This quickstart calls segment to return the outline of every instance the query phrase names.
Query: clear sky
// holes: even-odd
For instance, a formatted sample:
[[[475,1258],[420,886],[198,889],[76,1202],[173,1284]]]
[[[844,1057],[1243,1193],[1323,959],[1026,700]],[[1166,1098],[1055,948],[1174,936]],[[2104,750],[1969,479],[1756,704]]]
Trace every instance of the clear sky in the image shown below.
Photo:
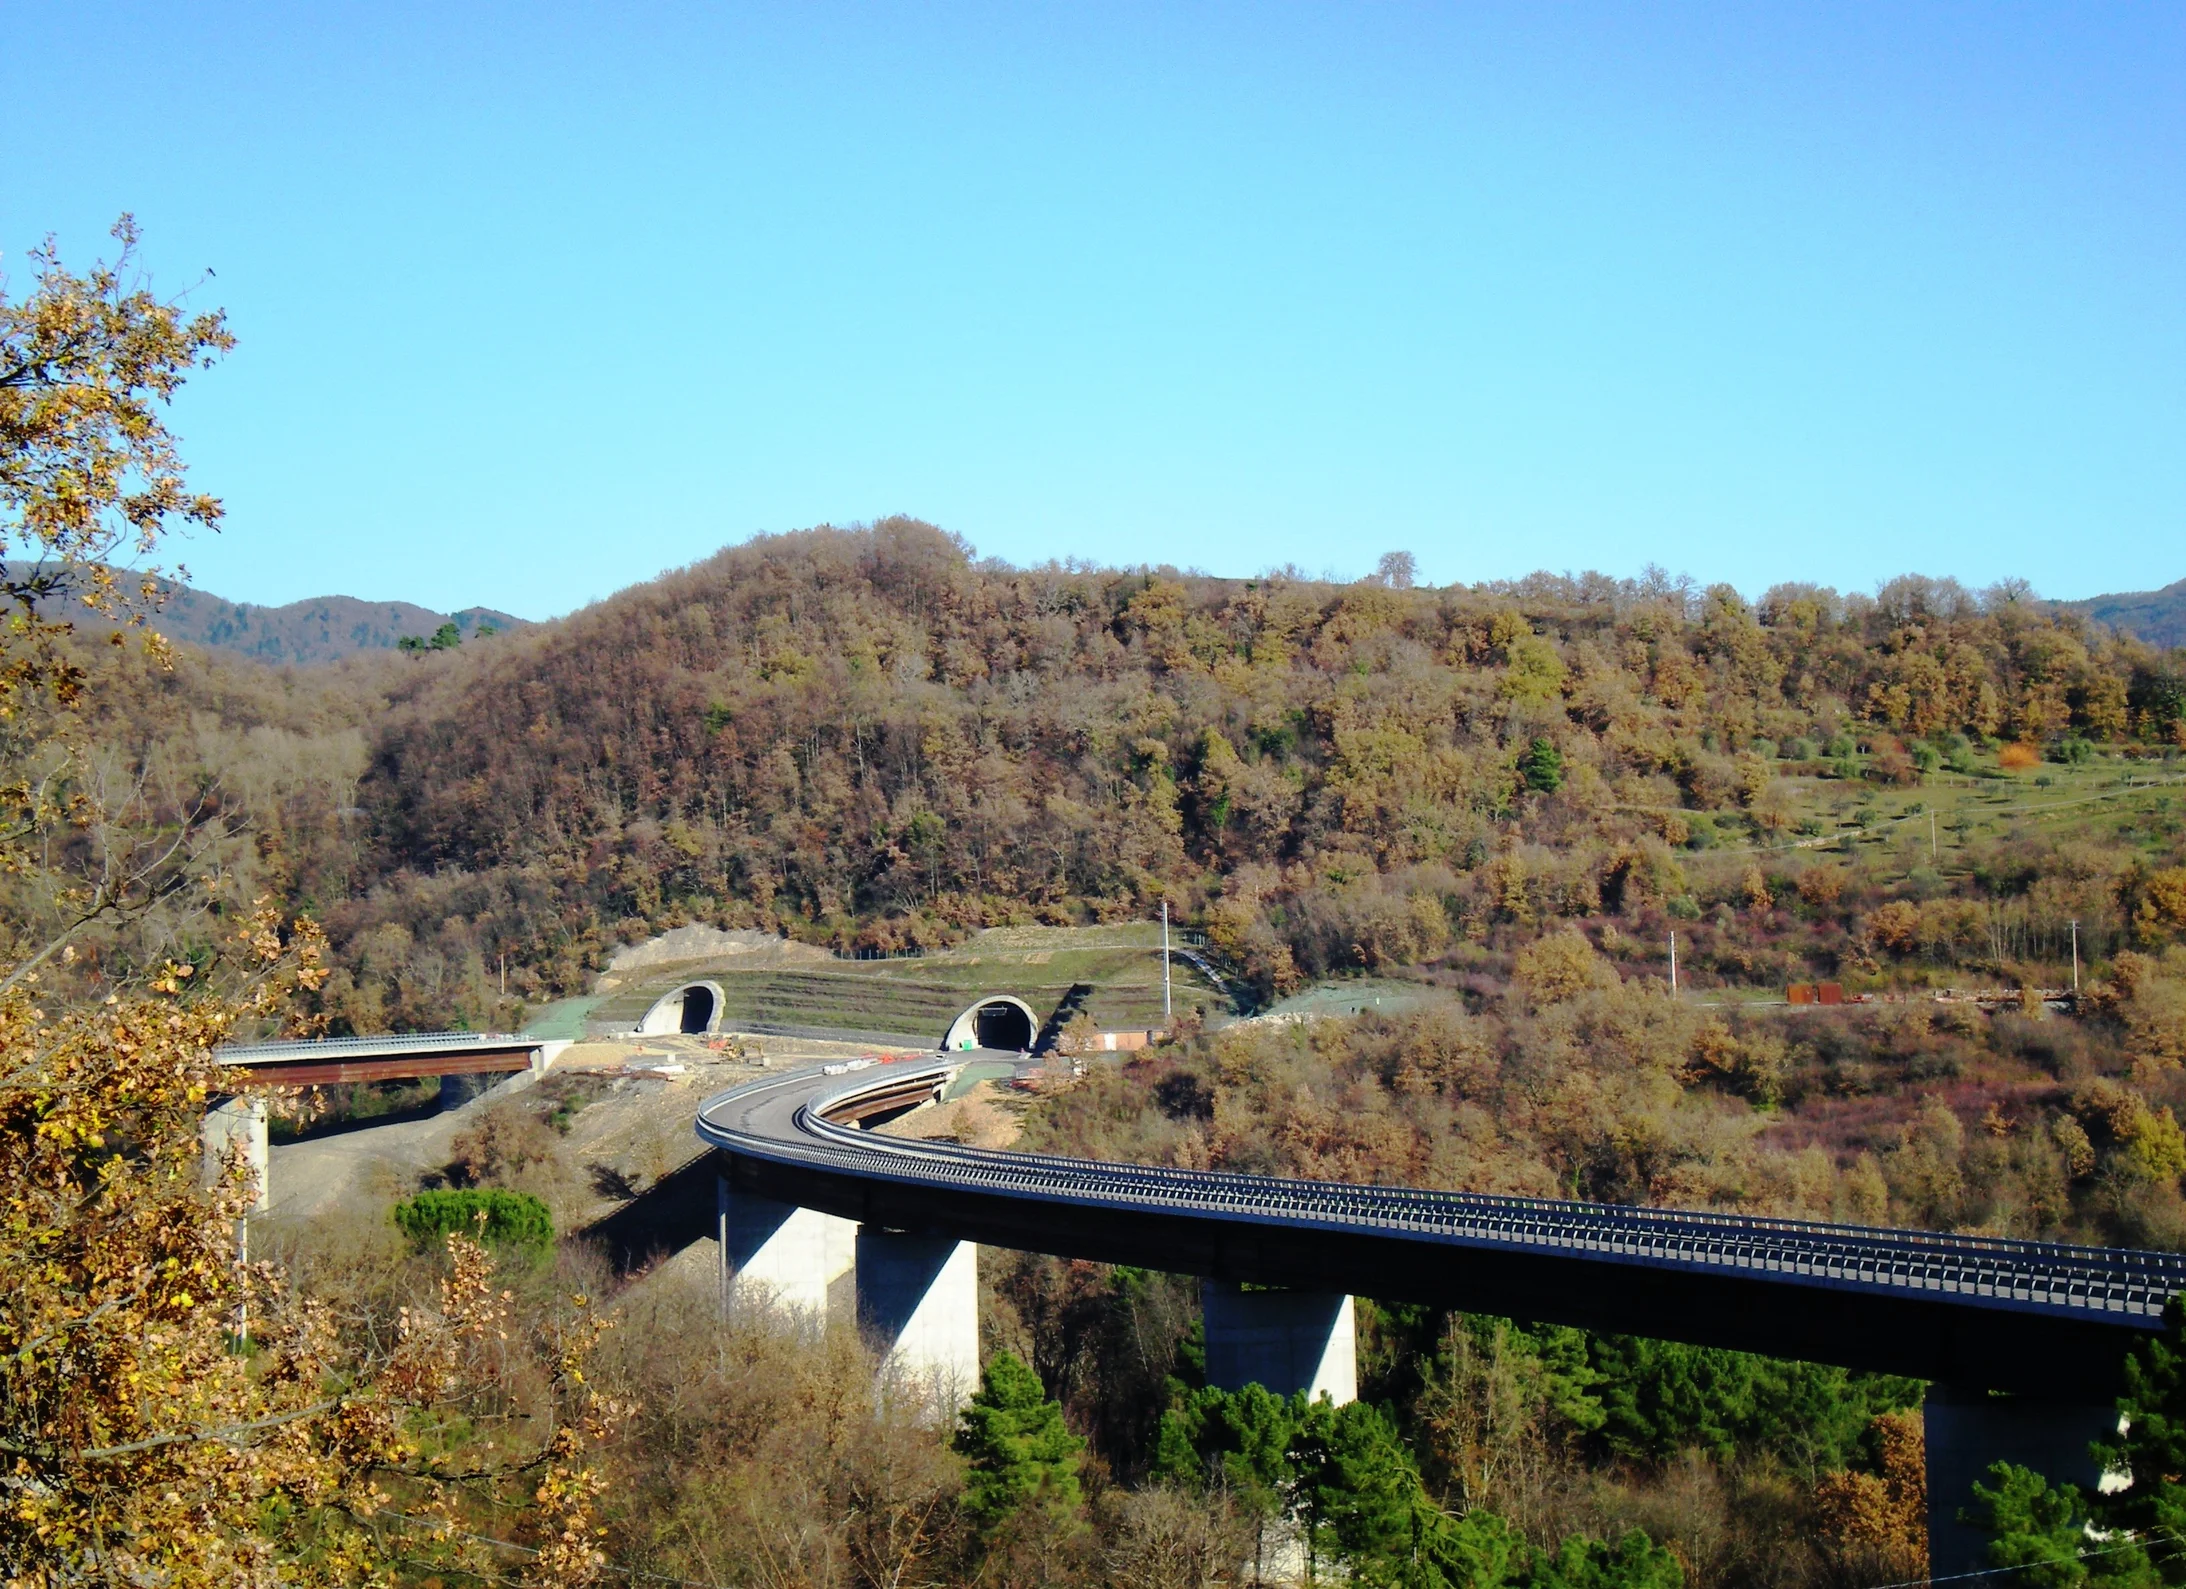
[[[103,4],[0,0],[8,156],[0,165],[0,266],[24,286],[26,248],[49,230],[83,264],[118,211],[138,214],[158,283],[228,307],[242,346],[175,410],[198,483],[228,501],[229,529],[181,549],[202,587],[259,603],[333,592],[549,616],[758,532],[914,512],[1011,561],[1167,562],[1241,575],[1286,562],[1350,577],[1406,547],[1434,583],[1654,563],[1756,592],[1783,578],[1862,588],[1909,569],[1982,583],[2015,573],[2056,597],[2152,587],[2186,576],[2186,6],[2155,4],[1325,4],[1013,5]]]

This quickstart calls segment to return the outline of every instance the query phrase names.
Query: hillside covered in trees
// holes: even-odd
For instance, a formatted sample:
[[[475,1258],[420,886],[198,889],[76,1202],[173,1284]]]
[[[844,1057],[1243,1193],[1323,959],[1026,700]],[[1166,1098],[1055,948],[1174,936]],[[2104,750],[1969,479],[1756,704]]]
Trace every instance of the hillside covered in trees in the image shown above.
[[[615,946],[688,921],[761,928],[841,948],[940,945],[987,924],[1141,919],[1162,901],[1203,930],[1255,1009],[1352,971],[1433,994],[1420,1007],[1346,1020],[1183,1021],[1174,1043],[1041,1102],[1024,1145],[1181,1164],[2173,1246],[2186,1244],[2186,848],[2180,818],[2186,667],[2024,593],[1905,578],[1871,596],[1540,576],[1513,587],[1408,589],[1401,568],[1360,583],[983,564],[937,529],[900,521],[756,541],[556,624],[411,654],[278,670],[192,651],[88,650],[74,718],[140,849],[186,837],[192,866],[325,922],[331,974],[303,997],[337,1031],[514,1023],[532,1003],[583,988]],[[1199,1385],[1190,1287],[1176,1278],[994,1254],[988,1338],[1036,1371],[988,1388],[995,1449],[1049,1451],[1039,1505],[1001,1505],[986,1474],[1016,1469],[868,1402],[823,1403],[811,1386],[863,1382],[822,1349],[757,1337],[686,1362],[641,1328],[598,1366],[639,1419],[601,1447],[614,1558],[680,1576],[783,1547],[875,1582],[884,1557],[940,1580],[1178,1582],[1303,1538],[1364,1582],[1804,1587],[1906,1580],[1922,1571],[1915,1386],[1725,1354],[1388,1307],[1364,1309],[1367,1402],[1339,1416]],[[157,954],[197,960],[208,920],[194,904],[82,943],[65,976],[91,994]],[[1822,977],[1887,1000],[1850,1009],[1746,1008],[1740,996]],[[430,1275],[360,1235],[381,1313]],[[7,918],[31,942],[63,900],[18,883]],[[1887,998],[1969,983],[2008,994],[2001,1007]],[[2068,1019],[2040,994],[2070,983],[2075,934],[2086,995]],[[56,863],[89,873],[110,841],[91,830]],[[702,1418],[671,1387],[682,1374],[720,1390]],[[345,1264],[316,1236],[285,1262]],[[821,1439],[836,1417],[885,1438]],[[1673,930],[1688,997],[1666,986]]]
[[[1702,984],[1769,986],[1806,978],[2059,982],[2076,919],[2085,958],[2160,946],[2186,922],[2176,797],[2158,788],[2108,802],[2070,832],[2010,813],[1978,831],[1904,820],[1933,789],[1997,787],[2036,803],[2051,773],[2155,782],[2176,768],[2186,715],[2182,661],[2026,598],[1908,576],[1870,596],[1784,586],[1749,604],[1726,586],[1539,575],[1514,586],[1445,589],[982,563],[940,530],[901,521],[759,539],[554,624],[440,652],[275,672],[186,655],[170,675],[125,658],[92,700],[112,743],[182,786],[201,781],[240,836],[234,864],[324,917],[341,964],[326,1013],[355,1030],[510,1020],[516,1004],[579,990],[614,945],[688,920],[760,927],[842,947],[931,945],[983,924],[1138,917],[1162,900],[1205,924],[1263,999],[1346,967],[1498,980],[1523,942],[1572,922],[1628,974],[1661,974],[1669,929]]]

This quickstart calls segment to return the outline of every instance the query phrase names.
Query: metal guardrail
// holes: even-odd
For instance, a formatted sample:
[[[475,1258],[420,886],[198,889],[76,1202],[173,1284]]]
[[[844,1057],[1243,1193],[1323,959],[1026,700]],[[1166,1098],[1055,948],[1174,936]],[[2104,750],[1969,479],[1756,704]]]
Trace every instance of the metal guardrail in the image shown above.
[[[907,1087],[925,1073],[940,1081],[956,1066],[880,1069],[814,1096],[796,1111],[794,1136],[759,1135],[713,1122],[719,1107],[803,1078],[772,1079],[710,1099],[699,1111],[699,1135],[719,1146],[777,1161],[826,1165],[871,1178],[982,1189],[1027,1198],[1223,1216],[1256,1223],[1299,1223],[1410,1235],[1478,1247],[1566,1254],[1608,1263],[1781,1277],[1783,1283],[1896,1294],[1921,1291],[1976,1307],[2060,1314],[2145,1329],[2154,1327],[2171,1297],[2186,1288],[2186,1255],[1720,1214],[1188,1171],[995,1151],[914,1139],[876,1138],[825,1118],[868,1092]]]
[[[224,1046],[215,1051],[220,1063],[231,1066],[302,1061],[318,1059],[333,1060],[364,1055],[448,1051],[500,1052],[540,1047],[547,1039],[502,1033],[431,1033],[321,1039],[304,1039],[261,1044]]]

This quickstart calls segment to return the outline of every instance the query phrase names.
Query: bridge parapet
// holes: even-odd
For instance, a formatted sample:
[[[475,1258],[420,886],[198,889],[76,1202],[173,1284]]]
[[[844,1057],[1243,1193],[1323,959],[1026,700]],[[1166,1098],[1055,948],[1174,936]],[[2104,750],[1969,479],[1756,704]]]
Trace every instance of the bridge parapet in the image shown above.
[[[258,1085],[320,1085],[474,1074],[543,1073],[571,1042],[516,1034],[478,1033],[436,1033],[300,1040],[223,1047],[215,1054],[223,1066]]]

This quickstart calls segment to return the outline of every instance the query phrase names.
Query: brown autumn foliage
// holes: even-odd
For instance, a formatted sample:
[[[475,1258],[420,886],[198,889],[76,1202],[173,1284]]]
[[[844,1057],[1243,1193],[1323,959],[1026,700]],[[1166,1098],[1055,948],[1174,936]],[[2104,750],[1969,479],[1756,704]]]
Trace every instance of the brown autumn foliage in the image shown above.
[[[87,718],[120,762],[200,795],[248,836],[231,859],[239,874],[320,912],[335,946],[322,1008],[338,1031],[508,1022],[522,1005],[579,990],[619,942],[688,921],[762,927],[849,948],[941,944],[980,924],[1137,917],[1163,898],[1197,917],[1262,998],[1332,971],[1428,965],[1476,945],[1501,953],[1570,922],[1613,921],[1654,953],[1677,927],[1691,975],[1727,984],[2058,964],[2073,918],[2089,959],[2176,936],[2179,823],[2159,797],[2140,847],[2006,836],[1932,879],[1795,847],[1824,835],[1785,793],[1787,776],[1836,780],[1849,796],[1984,756],[2015,735],[2063,754],[2083,742],[2159,764],[2186,733],[2180,663],[2003,587],[1975,597],[1948,581],[1904,577],[1870,597],[1788,585],[1749,605],[1727,587],[1589,576],[1437,590],[1317,583],[1284,571],[1253,579],[976,562],[961,542],[915,520],[762,538],[552,624],[425,655],[280,671],[189,654],[168,674],[126,657],[103,668]],[[1921,912],[1873,933],[1870,914],[1897,901]]]
[[[1904,1414],[1882,1414],[1873,1423],[1878,1453],[1877,1472],[1845,1471],[1829,1475],[1816,1490],[1815,1508],[1824,1550],[1844,1582],[1855,1584],[1912,1582],[1924,1578],[1928,1570],[1925,1435],[1919,1418]]]
[[[2186,949],[2119,956],[2118,974],[2095,989],[2085,1021],[1923,1003],[1806,1012],[1717,1010],[1674,999],[1652,979],[1619,980],[1612,961],[1576,932],[1537,941],[1506,989],[1450,1005],[1336,1021],[1247,1021],[1092,1072],[1081,1085],[1042,1104],[1026,1140],[1040,1150],[1317,1178],[1719,1209],[1736,1212],[2164,1247],[2186,1246],[2186,1136],[2177,1117],[2186,1107]]]
[[[71,642],[64,600],[77,595],[109,621],[132,613],[106,558],[119,547],[149,554],[170,520],[216,522],[218,502],[191,494],[157,409],[192,368],[228,344],[217,314],[190,319],[128,277],[133,228],[122,222],[123,259],[77,277],[46,251],[29,295],[0,302],[0,547],[41,561],[7,565],[0,589],[15,608],[0,644],[0,1244],[0,1573],[11,1586],[150,1582],[177,1586],[359,1581],[421,1558],[471,1570],[492,1560],[460,1528],[482,1514],[518,1534],[531,1581],[576,1586],[597,1576],[597,1474],[587,1459],[623,1412],[583,1382],[599,1327],[580,1297],[544,1332],[513,1327],[486,1250],[453,1236],[437,1286],[374,1333],[345,1332],[334,1299],[290,1286],[272,1264],[246,1262],[243,1218],[255,1195],[244,1163],[205,1164],[198,1134],[205,1109],[241,1083],[216,1054],[237,1027],[287,1024],[324,985],[323,934],[267,894],[241,893],[227,863],[251,848],[191,767],[142,759],[107,729],[135,707],[114,680],[161,676],[163,647],[90,651]],[[535,1367],[523,1406],[506,1396],[512,1356]]]

